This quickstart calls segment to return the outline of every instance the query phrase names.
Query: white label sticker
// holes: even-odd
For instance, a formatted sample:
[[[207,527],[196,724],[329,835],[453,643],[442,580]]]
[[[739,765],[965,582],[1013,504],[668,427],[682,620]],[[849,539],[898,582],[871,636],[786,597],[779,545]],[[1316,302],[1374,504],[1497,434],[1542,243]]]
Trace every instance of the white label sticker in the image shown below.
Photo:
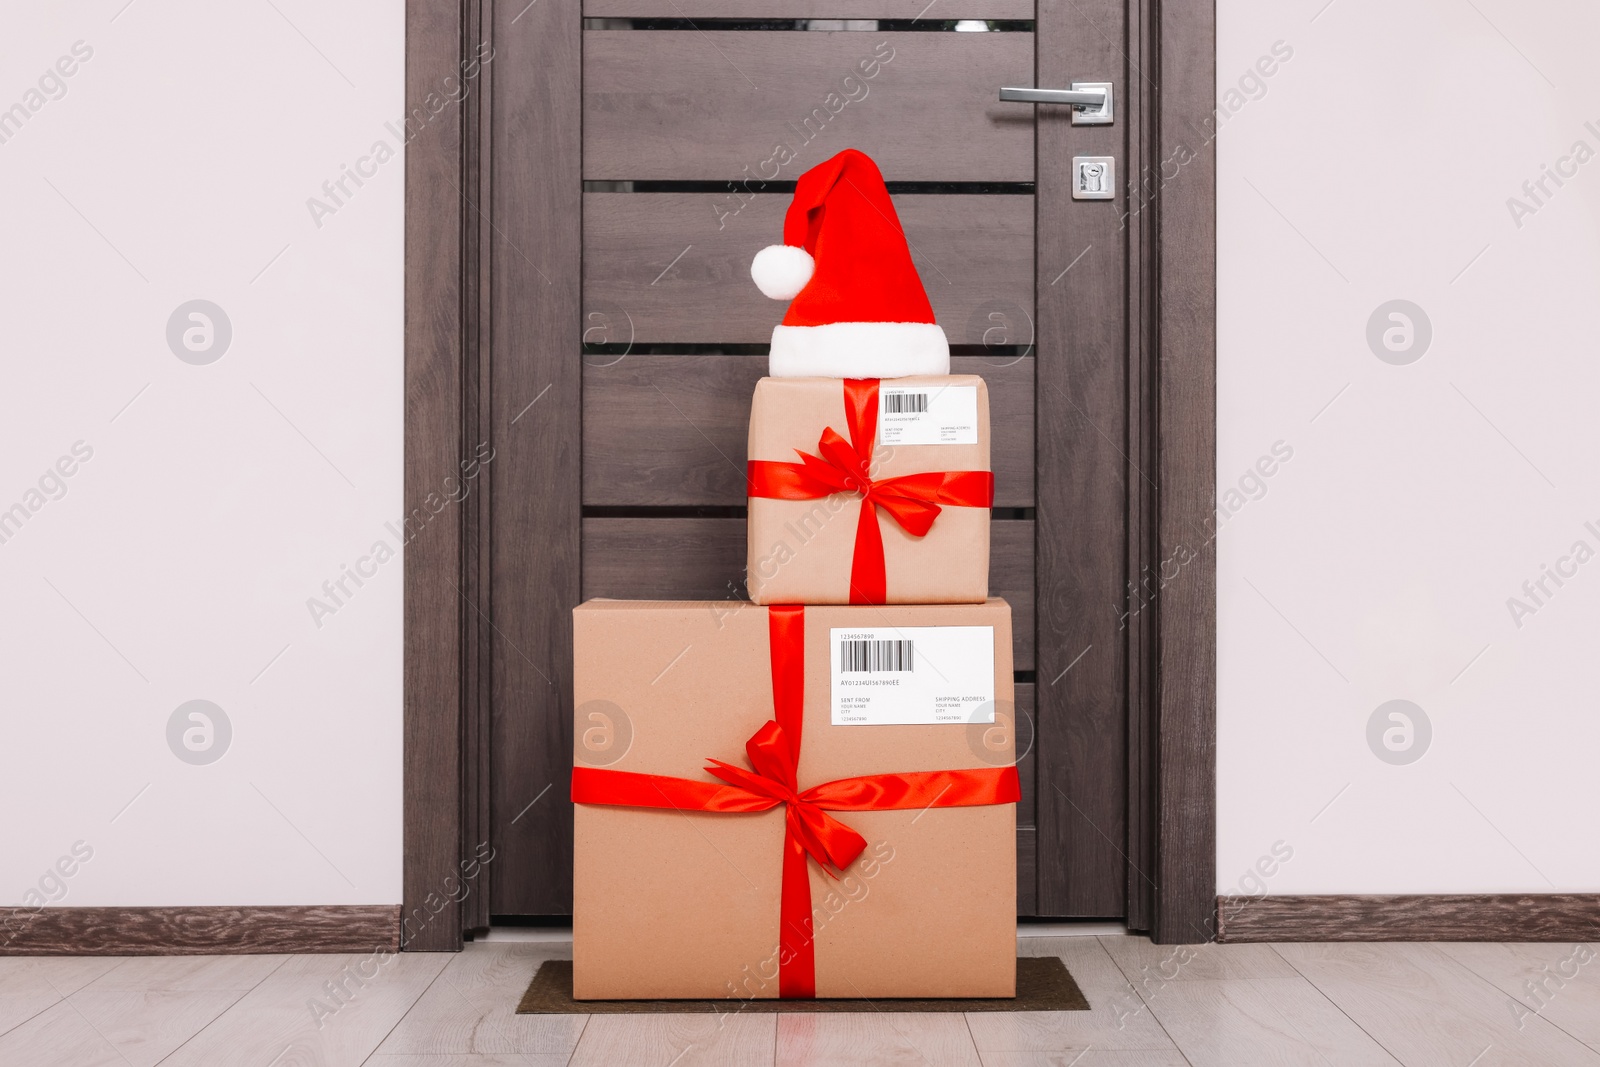
[[[905,725],[994,723],[994,631],[992,626],[937,626],[933,627],[831,628],[831,720],[834,725]]]
[[[879,444],[886,445],[978,444],[978,407],[976,386],[940,386],[931,384],[918,387],[900,387],[880,386],[879,417]]]

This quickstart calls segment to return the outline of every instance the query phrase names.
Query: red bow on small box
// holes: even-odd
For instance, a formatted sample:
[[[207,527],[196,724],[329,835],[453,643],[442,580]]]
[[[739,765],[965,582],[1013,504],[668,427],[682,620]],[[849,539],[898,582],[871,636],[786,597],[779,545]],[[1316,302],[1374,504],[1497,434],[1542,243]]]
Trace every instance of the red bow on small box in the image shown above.
[[[733,813],[761,812],[785,804],[785,843],[780,890],[779,995],[786,998],[815,998],[815,968],[811,890],[806,858],[809,854],[830,876],[847,868],[866,847],[863,837],[827,812],[991,805],[1018,802],[1021,792],[1015,767],[878,774],[835,780],[800,791],[797,778],[804,710],[804,607],[774,606],[768,609],[774,719],[761,727],[745,746],[753,772],[713,758],[706,770],[726,784],[601,768],[574,767],[571,799],[576,803],[674,809],[686,812]]]
[[[993,474],[988,471],[968,471],[919,473],[874,481],[869,474],[876,440],[880,383],[878,379],[845,379],[843,389],[849,441],[829,427],[822,432],[816,456],[797,449],[801,463],[752,460],[747,465],[748,496],[792,500],[816,499],[843,492],[856,492],[863,497],[852,560],[849,601],[853,604],[881,604],[886,602],[886,574],[883,541],[877,513],[880,508],[909,533],[920,538],[930,530],[943,505],[991,508],[993,499]]]

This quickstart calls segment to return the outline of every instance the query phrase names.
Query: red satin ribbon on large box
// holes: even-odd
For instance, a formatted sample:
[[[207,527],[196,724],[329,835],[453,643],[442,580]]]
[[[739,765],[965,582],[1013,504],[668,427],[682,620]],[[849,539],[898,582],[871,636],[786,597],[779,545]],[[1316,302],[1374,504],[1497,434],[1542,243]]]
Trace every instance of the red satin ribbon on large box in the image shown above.
[[[768,608],[774,719],[763,725],[745,744],[752,772],[713,758],[705,770],[726,784],[600,768],[574,767],[571,798],[575,803],[673,809],[685,812],[736,813],[761,812],[785,804],[785,839],[780,891],[779,996],[786,998],[815,998],[814,928],[807,854],[834,878],[852,863],[866,847],[865,839],[827,812],[991,805],[1018,802],[1021,792],[1015,767],[878,774],[835,780],[800,791],[796,780],[804,710],[804,607],[774,606]]]
[[[877,434],[879,379],[847,379],[842,382],[849,441],[827,426],[820,437],[817,456],[797,449],[801,463],[749,460],[747,466],[747,493],[752,497],[798,500],[818,499],[842,492],[855,492],[863,496],[853,553],[849,603],[856,604],[881,604],[886,602],[886,574],[883,541],[877,513],[880,508],[912,536],[926,535],[944,505],[989,508],[993,500],[993,476],[991,471],[967,471],[919,473],[874,481],[869,474]]]

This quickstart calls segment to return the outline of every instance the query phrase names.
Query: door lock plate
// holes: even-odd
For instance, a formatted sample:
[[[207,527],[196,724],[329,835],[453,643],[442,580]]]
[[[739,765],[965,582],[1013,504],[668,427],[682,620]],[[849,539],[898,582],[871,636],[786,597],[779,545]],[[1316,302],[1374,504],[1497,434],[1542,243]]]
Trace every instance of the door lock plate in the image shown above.
[[[1074,156],[1072,162],[1072,198],[1076,200],[1112,200],[1115,195],[1115,158],[1110,156]]]
[[[1101,90],[1104,94],[1104,102],[1099,108],[1073,108],[1070,121],[1074,125],[1103,125],[1112,124],[1114,120],[1113,101],[1113,87],[1111,82],[1072,82],[1072,90],[1085,91]]]

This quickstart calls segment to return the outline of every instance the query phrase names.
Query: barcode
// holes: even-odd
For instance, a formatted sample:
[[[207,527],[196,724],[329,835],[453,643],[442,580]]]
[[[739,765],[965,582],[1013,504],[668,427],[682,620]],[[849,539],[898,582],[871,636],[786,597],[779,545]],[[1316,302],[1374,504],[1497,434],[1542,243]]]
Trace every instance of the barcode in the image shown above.
[[[840,642],[841,672],[914,672],[914,640],[846,640]]]
[[[928,411],[928,393],[886,393],[882,396],[884,413],[894,414],[907,413],[924,413]]]

